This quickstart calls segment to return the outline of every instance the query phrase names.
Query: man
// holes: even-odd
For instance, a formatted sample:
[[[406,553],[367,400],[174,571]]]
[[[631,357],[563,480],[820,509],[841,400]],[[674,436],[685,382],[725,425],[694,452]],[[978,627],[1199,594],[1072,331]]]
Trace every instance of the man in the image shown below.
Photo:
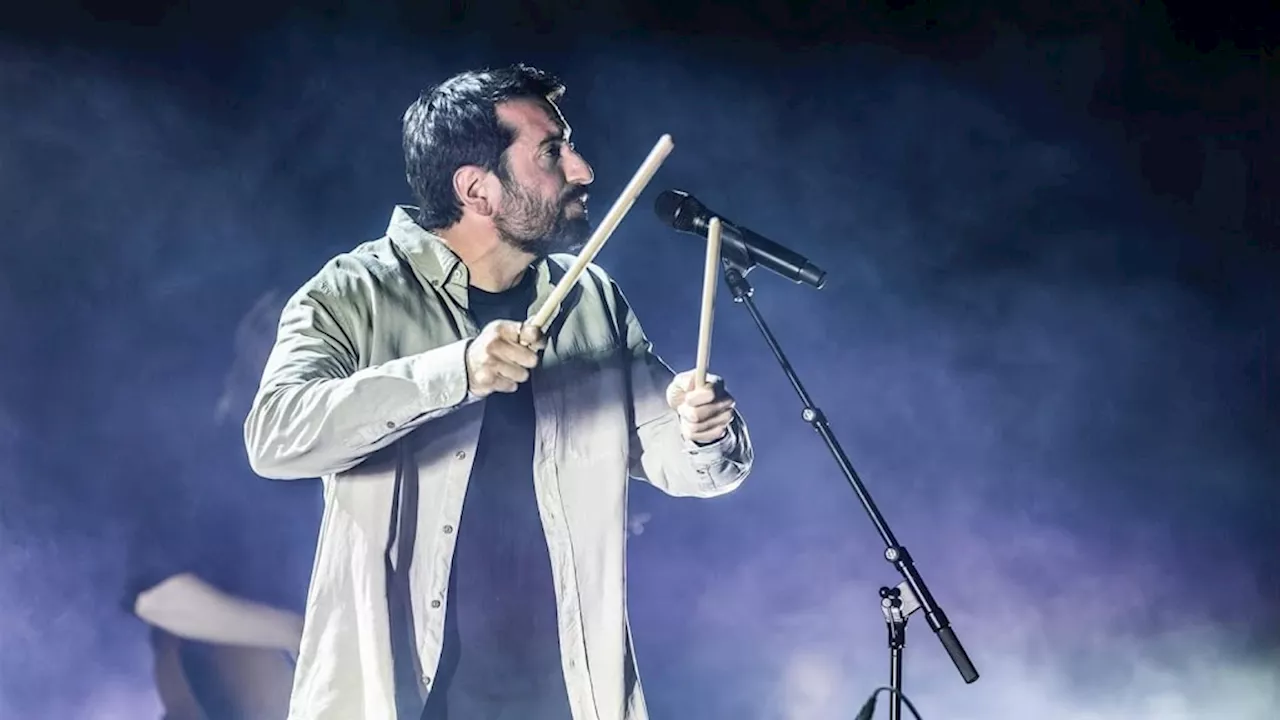
[[[244,433],[251,464],[260,475],[279,479],[324,476],[326,501],[290,710],[291,720],[569,720],[643,720],[647,715],[635,668],[625,604],[626,478],[633,475],[674,496],[712,497],[732,491],[748,474],[753,454],[747,431],[719,377],[692,388],[692,372],[675,375],[655,354],[617,286],[599,267],[588,267],[543,333],[521,323],[541,307],[573,258],[557,251],[579,249],[589,233],[585,196],[593,171],[576,151],[556,103],[564,90],[556,79],[531,67],[517,66],[497,71],[463,73],[422,94],[403,117],[407,176],[420,207],[395,209],[386,236],[333,259],[288,302]]]

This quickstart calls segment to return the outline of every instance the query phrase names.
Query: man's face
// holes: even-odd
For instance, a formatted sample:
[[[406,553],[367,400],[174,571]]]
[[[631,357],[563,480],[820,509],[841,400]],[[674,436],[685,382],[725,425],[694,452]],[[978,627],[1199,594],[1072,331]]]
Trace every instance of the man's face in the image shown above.
[[[528,100],[516,100],[500,104],[497,108],[498,120],[515,130],[516,138],[506,152],[506,176],[503,180],[503,194],[493,220],[501,238],[510,245],[538,257],[555,252],[574,252],[582,248],[591,233],[586,206],[587,186],[593,179],[592,169],[569,143],[570,130],[555,106],[551,103]]]

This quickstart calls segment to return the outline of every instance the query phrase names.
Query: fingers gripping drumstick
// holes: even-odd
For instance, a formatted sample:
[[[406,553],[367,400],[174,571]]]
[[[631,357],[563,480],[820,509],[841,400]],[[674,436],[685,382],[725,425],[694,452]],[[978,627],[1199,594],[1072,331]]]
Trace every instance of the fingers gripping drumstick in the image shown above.
[[[711,336],[720,259],[721,231],[721,220],[714,216],[709,223],[700,320],[699,335],[693,388],[705,386],[709,360]]]
[[[562,301],[586,267],[594,258],[674,147],[671,136],[665,133],[659,139],[645,160],[590,238],[572,266],[567,271],[540,309],[527,323],[543,330],[557,311]]]

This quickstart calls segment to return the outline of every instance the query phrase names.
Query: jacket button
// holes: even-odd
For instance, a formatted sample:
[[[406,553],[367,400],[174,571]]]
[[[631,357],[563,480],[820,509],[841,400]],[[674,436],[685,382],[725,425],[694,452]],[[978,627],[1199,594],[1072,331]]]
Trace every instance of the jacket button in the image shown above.
[[[467,455],[466,451],[462,450],[458,450],[455,454],[455,458],[459,460],[465,459],[466,455]]]
[[[443,532],[446,534],[451,534],[453,531],[453,526],[449,525],[445,525],[443,528]]]

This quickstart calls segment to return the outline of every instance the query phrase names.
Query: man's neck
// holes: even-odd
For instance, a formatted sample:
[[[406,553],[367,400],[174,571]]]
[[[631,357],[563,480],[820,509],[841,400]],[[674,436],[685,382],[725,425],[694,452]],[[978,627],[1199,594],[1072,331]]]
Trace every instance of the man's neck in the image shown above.
[[[436,233],[462,261],[468,268],[471,286],[490,292],[501,292],[515,286],[534,260],[534,256],[515,248],[498,237],[496,233],[464,228],[461,223],[451,228]]]

